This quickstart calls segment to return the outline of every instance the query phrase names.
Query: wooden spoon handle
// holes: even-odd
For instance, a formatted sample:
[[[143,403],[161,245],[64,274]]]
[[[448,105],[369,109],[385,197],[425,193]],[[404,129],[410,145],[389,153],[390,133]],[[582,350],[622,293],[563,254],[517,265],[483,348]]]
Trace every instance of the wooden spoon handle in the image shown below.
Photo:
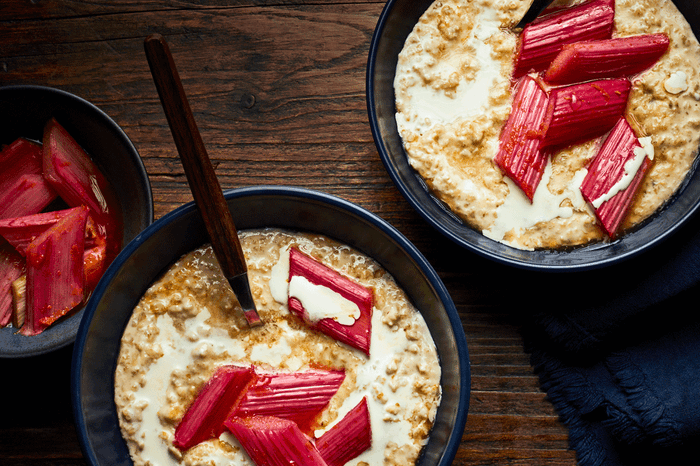
[[[215,253],[225,277],[230,278],[247,272],[247,267],[234,222],[212,165],[207,153],[184,91],[178,72],[166,41],[160,34],[154,34],[146,38],[144,45],[147,58],[156,87],[188,180],[195,201],[200,211]]]

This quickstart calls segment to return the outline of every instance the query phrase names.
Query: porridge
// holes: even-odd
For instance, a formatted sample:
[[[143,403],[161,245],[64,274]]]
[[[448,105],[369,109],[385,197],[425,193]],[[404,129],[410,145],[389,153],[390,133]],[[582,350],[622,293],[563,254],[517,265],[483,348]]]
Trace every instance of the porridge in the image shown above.
[[[519,38],[510,28],[520,19],[530,2],[523,0],[438,0],[426,11],[407,39],[399,56],[394,84],[397,111],[396,120],[410,164],[425,181],[433,193],[470,226],[491,238],[520,249],[540,249],[570,247],[609,239],[597,220],[593,207],[581,196],[580,187],[586,168],[600,147],[603,136],[558,149],[548,157],[532,200],[494,163],[502,131],[511,113],[516,80],[512,79]],[[640,138],[650,147],[653,160],[618,231],[623,232],[641,223],[665,204],[679,188],[693,164],[700,144],[700,81],[698,77],[700,47],[687,22],[671,1],[643,0],[615,0],[612,32],[614,38],[664,32],[668,37],[668,50],[649,69],[628,77],[631,84],[624,117],[634,125]],[[563,7],[581,5],[580,1],[558,2]]]
[[[228,430],[187,448],[177,448],[176,430],[190,407],[217,370],[232,364],[264,373],[281,374],[313,374],[324,372],[339,383],[323,409],[304,426],[306,434],[317,442],[364,399],[368,413],[372,445],[345,465],[401,465],[414,464],[428,438],[441,397],[440,369],[436,348],[422,317],[388,273],[373,260],[348,247],[321,236],[266,229],[240,232],[253,294],[265,326],[249,328],[208,244],[183,256],[150,287],[136,307],[124,332],[115,377],[115,398],[121,430],[135,465],[181,464],[186,465],[255,465],[241,440]],[[292,311],[292,296],[312,315],[315,301],[330,309],[344,309],[343,299],[315,294],[331,288],[314,291],[294,274],[294,252],[330,268],[368,291],[373,301],[369,314],[340,311],[332,321],[349,326],[345,320],[360,322],[365,315],[372,321],[368,331],[359,332],[368,337],[368,346],[341,343],[327,332],[315,330]],[[238,409],[244,411],[245,398]]]

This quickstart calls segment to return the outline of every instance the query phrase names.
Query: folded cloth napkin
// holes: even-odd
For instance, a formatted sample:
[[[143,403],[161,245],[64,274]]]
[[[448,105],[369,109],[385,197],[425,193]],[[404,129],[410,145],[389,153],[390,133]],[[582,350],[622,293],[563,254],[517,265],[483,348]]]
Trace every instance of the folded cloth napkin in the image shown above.
[[[527,274],[526,286],[538,283],[546,302],[531,313],[524,314],[522,329],[525,345],[542,386],[569,430],[570,444],[581,466],[659,464],[688,464],[687,455],[695,450],[700,437],[700,315],[696,301],[700,296],[700,218],[692,218],[688,225],[648,253],[604,269],[572,274]]]

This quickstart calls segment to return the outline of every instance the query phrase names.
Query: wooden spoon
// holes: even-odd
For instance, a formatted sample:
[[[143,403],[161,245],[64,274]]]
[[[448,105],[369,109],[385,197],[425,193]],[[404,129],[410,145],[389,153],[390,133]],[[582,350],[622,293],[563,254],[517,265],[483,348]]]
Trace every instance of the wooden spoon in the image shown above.
[[[214,251],[221,268],[240,304],[249,326],[263,325],[257,312],[250,288],[245,259],[231,214],[196,124],[166,40],[159,34],[152,34],[145,39],[144,46],[150,69],[195,201],[203,219]]]

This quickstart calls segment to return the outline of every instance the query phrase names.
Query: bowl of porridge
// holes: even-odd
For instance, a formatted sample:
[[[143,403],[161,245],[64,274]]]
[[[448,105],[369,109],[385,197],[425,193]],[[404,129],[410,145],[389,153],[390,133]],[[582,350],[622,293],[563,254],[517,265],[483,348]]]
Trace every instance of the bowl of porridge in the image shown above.
[[[470,385],[469,358],[462,324],[446,288],[423,256],[399,232],[378,217],[342,199],[301,188],[255,187],[224,192],[245,252],[251,286],[263,327],[248,326],[209,246],[206,231],[192,202],[157,220],[123,250],[97,288],[80,329],[74,353],[72,380],[74,414],[85,459],[92,465],[171,464],[265,464],[247,444],[256,420],[288,427],[325,460],[334,437],[353,438],[343,427],[367,424],[363,432],[371,432],[371,446],[359,447],[353,441],[353,460],[341,464],[394,464],[449,465],[455,456],[466,421]],[[226,421],[212,419],[210,414],[198,419],[217,425],[206,436],[190,435],[199,404],[225,376],[246,387],[236,403],[216,411],[229,413]],[[292,380],[301,385],[292,390],[273,389]],[[259,403],[268,389],[275,393],[270,402]],[[320,288],[334,297],[313,298]]]
[[[0,191],[0,358],[29,357],[49,352],[69,345],[74,341],[84,309],[84,303],[109,261],[115,258],[119,251],[144,228],[153,222],[153,208],[151,188],[147,173],[137,150],[119,125],[98,107],[78,96],[56,88],[33,85],[13,85],[0,87]],[[84,220],[84,206],[91,219],[84,229],[86,238],[82,245],[85,278],[78,293],[70,292],[75,298],[49,319],[49,324],[37,323],[38,318],[30,319],[28,309],[35,311],[41,307],[30,295],[41,295],[41,285],[37,275],[41,267],[27,267],[46,238],[55,239],[53,232],[43,236],[51,224],[72,211]],[[92,177],[90,182],[77,182],[81,188],[90,185],[90,191],[98,194],[102,202],[96,207],[97,196],[93,197],[67,192],[67,174],[84,175],[88,171]],[[47,160],[61,160],[68,169],[64,171],[47,169]],[[80,148],[71,152],[71,158],[62,158],[70,139]],[[85,171],[71,170],[71,163],[76,160],[84,164]],[[17,284],[23,282],[24,293],[17,293]],[[95,225],[105,234],[92,235],[96,229]],[[7,265],[11,263],[19,268],[10,271]],[[79,151],[84,158],[73,157]],[[48,262],[58,260],[54,254]]]
[[[371,43],[367,72],[367,103],[371,128],[381,159],[398,189],[428,223],[459,245],[498,262],[521,268],[549,271],[575,271],[603,267],[637,255],[670,237],[697,210],[700,199],[700,175],[695,171],[700,140],[700,77],[694,64],[700,60],[700,46],[696,38],[700,19],[692,1],[665,2],[621,0],[570,1],[554,2],[554,15],[585,7],[608,9],[609,39],[656,35],[668,38],[667,49],[645,69],[618,78],[629,86],[617,121],[630,124],[638,146],[649,143],[648,165],[629,196],[630,204],[614,233],[607,233],[599,217],[600,201],[583,198],[582,183],[593,172],[592,161],[614,134],[610,126],[587,138],[554,144],[538,143],[541,156],[535,193],[529,193],[497,162],[499,151],[508,150],[509,142],[502,142],[507,125],[520,84],[528,78],[554,106],[554,94],[563,96],[567,87],[599,84],[597,78],[581,78],[581,82],[562,84],[547,81],[547,69],[533,67],[517,72],[524,30],[511,30],[527,8],[528,1],[471,0],[462,2],[389,0],[380,17]],[[525,126],[531,140],[547,141],[546,129]],[[586,123],[561,132],[575,136],[589,128]],[[553,110],[541,118],[552,118]]]

